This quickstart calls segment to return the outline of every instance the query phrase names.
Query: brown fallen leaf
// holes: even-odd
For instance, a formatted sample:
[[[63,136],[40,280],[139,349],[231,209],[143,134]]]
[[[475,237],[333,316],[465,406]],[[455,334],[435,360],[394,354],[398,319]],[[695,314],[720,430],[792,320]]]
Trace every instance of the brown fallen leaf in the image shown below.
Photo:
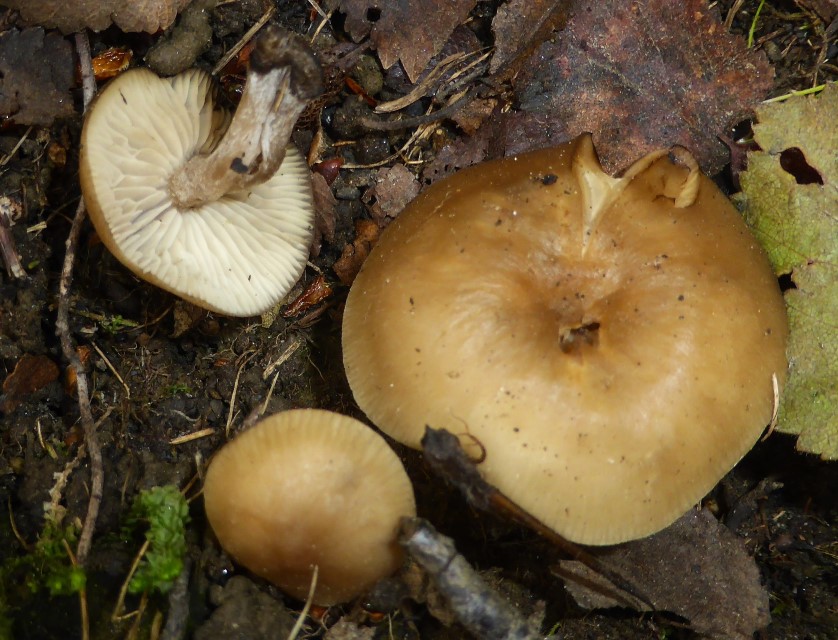
[[[69,3],[65,0],[4,0],[3,5],[19,11],[22,22],[27,25],[38,25],[48,28],[56,28],[67,34],[88,28],[94,31],[101,31],[114,24],[124,31],[131,32],[143,31],[153,33],[166,28],[173,22],[178,12],[188,4],[191,0],[73,0]]]
[[[433,56],[439,52],[455,28],[464,22],[472,8],[477,4],[477,0],[393,0],[383,3],[379,0],[341,0],[339,4],[340,10],[346,13],[345,29],[356,42],[368,36],[375,45],[383,67],[387,69],[400,60],[411,81],[415,82]]]
[[[589,3],[576,0],[571,7],[568,22],[560,36],[541,44],[512,83],[521,108],[504,116],[506,155],[557,144],[585,132],[592,132],[605,169],[611,172],[627,167],[633,160],[653,150],[679,144],[691,150],[706,173],[717,173],[727,161],[727,151],[716,136],[749,114],[751,108],[763,98],[771,87],[773,72],[763,53],[747,49],[743,40],[726,32],[715,11],[703,0],[674,3],[665,0],[625,3]],[[496,121],[487,125],[503,131]],[[545,10],[538,2],[533,10]]]
[[[12,373],[7,376],[3,384],[3,395],[0,410],[7,414],[12,412],[25,400],[27,396],[43,388],[58,378],[59,374],[58,366],[48,357],[44,355],[34,355],[26,354],[19,359]]]
[[[337,201],[329,186],[327,179],[320,172],[312,172],[311,176],[315,211],[315,233],[311,248],[312,257],[319,256],[323,241],[331,244],[334,240],[336,221],[336,213]]]
[[[55,119],[72,115],[74,110],[70,89],[73,83],[73,55],[71,45],[57,33],[46,34],[42,28],[20,30],[12,29],[0,35],[0,115],[9,116],[18,124],[42,126],[50,126]]]
[[[529,57],[537,46],[563,25],[567,17],[567,3],[554,0],[510,0],[499,8],[491,26],[495,36],[495,51],[489,70],[494,74],[505,68],[509,68],[508,72],[502,71],[501,74],[511,78],[519,69],[524,60]]]
[[[420,186],[414,175],[402,164],[397,164],[392,167],[379,170],[374,177],[375,183],[363,195],[362,200],[366,204],[373,218],[382,228],[386,226],[392,218],[396,217],[407,204],[419,194]]]
[[[768,594],[762,585],[756,564],[745,548],[740,538],[719,522],[706,510],[690,511],[669,527],[650,537],[611,547],[589,548],[589,552],[610,570],[631,583],[641,585],[644,594],[658,611],[670,611],[687,619],[694,630],[703,636],[723,640],[751,640],[755,631],[766,626],[770,622]],[[585,587],[571,577],[565,581],[566,587],[579,605],[586,609],[607,608],[624,605]],[[564,576],[580,576],[612,591],[617,589],[604,578],[577,561],[560,561],[560,573]],[[631,595],[618,590],[622,597],[633,601],[637,610],[649,610]]]

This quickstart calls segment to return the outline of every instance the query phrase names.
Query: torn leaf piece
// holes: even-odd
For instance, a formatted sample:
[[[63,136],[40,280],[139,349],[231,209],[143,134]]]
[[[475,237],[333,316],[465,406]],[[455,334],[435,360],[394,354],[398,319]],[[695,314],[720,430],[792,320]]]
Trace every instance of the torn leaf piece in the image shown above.
[[[627,167],[634,158],[655,149],[679,144],[689,149],[698,160],[703,171],[713,176],[727,163],[728,152],[717,136],[748,113],[772,86],[773,72],[764,55],[747,49],[743,39],[727,34],[716,13],[705,0],[691,0],[675,3],[664,0],[651,0],[640,3],[591,3],[574,1],[566,27],[558,37],[543,42],[514,81],[515,95],[520,104],[520,112],[507,114],[506,155],[557,144],[585,132],[592,132],[605,170],[610,172]]]
[[[411,82],[415,82],[433,56],[438,53],[456,27],[464,22],[477,0],[390,0],[384,3],[377,0],[342,0],[339,8],[347,14],[346,29],[357,42],[367,35],[376,46],[383,68],[388,69],[400,59]]]
[[[835,152],[838,142],[838,123],[834,116],[838,109],[838,85],[827,86],[819,96],[792,98],[785,102],[765,105],[757,110],[758,123],[754,125],[754,137],[762,150],[749,154],[748,170],[739,175],[743,191],[735,198],[747,222],[765,247],[777,275],[790,274],[794,286],[785,292],[790,324],[789,360],[790,364],[788,381],[780,406],[777,430],[799,435],[797,449],[821,455],[825,459],[838,459],[838,266],[838,157]]]
[[[589,550],[604,565],[628,581],[640,584],[657,610],[672,612],[689,620],[693,629],[704,637],[728,640],[750,640],[755,632],[769,623],[768,592],[761,586],[759,571],[739,538],[714,518],[707,510],[688,512],[671,526],[653,536],[607,548]],[[630,594],[626,594],[578,561],[561,561],[560,567],[567,589],[580,606],[588,609],[624,606],[622,597],[619,602],[587,588],[572,578],[577,575],[584,581],[591,581],[634,601],[638,610],[649,610]]]

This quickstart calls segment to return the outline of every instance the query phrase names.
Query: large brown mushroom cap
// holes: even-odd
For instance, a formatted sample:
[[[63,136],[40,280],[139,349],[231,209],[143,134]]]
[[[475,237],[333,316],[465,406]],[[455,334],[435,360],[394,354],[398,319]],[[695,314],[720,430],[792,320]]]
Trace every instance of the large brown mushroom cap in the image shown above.
[[[353,418],[325,411],[309,409],[283,412],[265,419],[222,448],[211,461],[204,484],[204,500],[208,519],[223,548],[250,571],[271,581],[292,596],[305,600],[316,564],[318,568],[318,580],[313,602],[325,606],[350,600],[399,568],[403,555],[396,541],[400,517],[415,515],[413,489],[400,461],[381,436]]]
[[[140,277],[202,307],[231,316],[257,315],[272,307],[288,293],[304,271],[313,234],[314,217],[309,168],[297,150],[291,144],[277,174],[261,184],[228,193],[218,199],[192,208],[177,206],[169,189],[172,177],[190,158],[213,151],[230,123],[226,113],[214,108],[212,80],[204,71],[192,70],[171,78],[160,78],[146,69],[133,69],[112,80],[97,98],[84,122],[79,176],[89,214],[102,241],[117,258]]]
[[[644,536],[665,527],[702,497],[749,450],[771,418],[774,400],[772,376],[785,380],[787,323],[782,297],[767,259],[731,204],[709,179],[659,153],[641,160],[619,180],[602,173],[588,136],[564,146],[479,165],[432,186],[411,204],[384,233],[352,286],[345,309],[343,343],[345,368],[357,403],[384,432],[416,448],[427,424],[459,434],[465,447],[481,442],[487,457],[478,467],[485,478],[536,517],[570,540],[590,544],[609,544]]]

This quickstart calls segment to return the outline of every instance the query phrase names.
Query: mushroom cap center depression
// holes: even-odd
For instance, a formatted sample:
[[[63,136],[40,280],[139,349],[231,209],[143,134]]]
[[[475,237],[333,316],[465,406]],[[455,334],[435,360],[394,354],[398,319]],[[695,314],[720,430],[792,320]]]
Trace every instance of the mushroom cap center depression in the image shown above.
[[[479,467],[485,478],[539,519],[569,539],[590,544],[608,544],[646,535],[666,526],[705,494],[754,443],[772,414],[772,374],[784,381],[786,324],[782,298],[765,256],[725,197],[702,175],[696,202],[685,209],[672,206],[689,172],[662,156],[611,193],[595,196],[604,205],[592,219],[572,162],[597,162],[585,140],[468,169],[426,191],[387,229],[352,287],[344,320],[344,361],[356,401],[378,426],[397,439],[417,447],[426,424],[460,434],[465,447],[476,438],[488,456]],[[602,174],[606,190],[618,182]]]

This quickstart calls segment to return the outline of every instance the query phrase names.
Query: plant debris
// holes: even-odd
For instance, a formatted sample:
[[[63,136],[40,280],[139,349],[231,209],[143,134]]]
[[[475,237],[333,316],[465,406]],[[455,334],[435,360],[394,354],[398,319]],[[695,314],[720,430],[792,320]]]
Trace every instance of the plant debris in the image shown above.
[[[670,611],[688,620],[693,629],[703,636],[720,640],[751,640],[754,632],[766,626],[770,620],[768,594],[761,585],[759,571],[740,539],[705,509],[690,511],[665,530],[646,538],[602,549],[592,548],[589,552],[604,565],[628,581],[642,584],[644,592],[658,611]],[[624,606],[623,602],[602,596],[601,591],[592,591],[575,579],[580,577],[614,589],[602,576],[576,560],[560,561],[561,575],[566,578],[566,588],[580,605],[587,609]],[[649,608],[635,599],[634,608],[643,611]],[[630,593],[623,596],[633,599]]]
[[[346,29],[356,42],[368,35],[377,49],[383,68],[388,69],[400,60],[410,80],[415,82],[428,63],[442,48],[455,28],[465,20],[478,0],[393,0],[383,3],[378,0],[340,0],[340,9],[346,13]]]
[[[838,459],[838,326],[835,321],[838,316],[838,226],[838,157],[835,152],[838,147],[838,85],[831,84],[818,95],[793,97],[784,102],[764,105],[757,110],[758,122],[754,124],[754,139],[762,149],[748,154],[748,169],[739,176],[743,192],[736,199],[750,225],[767,250],[777,274],[790,276],[792,285],[785,293],[790,322],[789,377],[779,408],[777,430],[799,435],[797,448],[834,460]]]
[[[713,176],[727,162],[727,150],[717,138],[749,113],[750,107],[765,96],[772,86],[773,72],[764,54],[746,49],[744,39],[726,33],[716,13],[702,0],[673,3],[663,0],[651,0],[640,4],[573,2],[566,27],[554,39],[543,42],[512,83],[520,108],[504,117],[506,155],[564,142],[584,132],[592,132],[604,167],[610,172],[627,167],[632,161],[646,153],[677,144],[690,149],[704,171]]]
[[[70,90],[73,83],[73,56],[71,46],[65,39],[55,32],[45,33],[41,27],[21,30],[13,29],[0,34],[0,115],[9,117],[17,124],[48,126],[57,118],[67,117],[75,113]]]

